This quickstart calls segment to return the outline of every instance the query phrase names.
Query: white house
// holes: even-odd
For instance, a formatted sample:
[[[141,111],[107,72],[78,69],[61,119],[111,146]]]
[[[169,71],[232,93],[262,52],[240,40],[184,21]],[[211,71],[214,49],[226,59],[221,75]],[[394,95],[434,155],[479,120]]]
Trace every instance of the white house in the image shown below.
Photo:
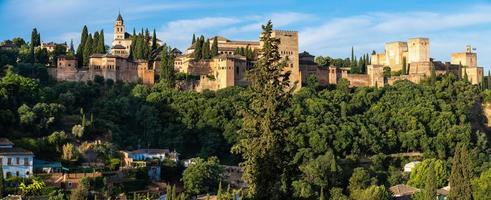
[[[34,154],[30,151],[20,148],[14,147],[14,144],[9,140],[5,138],[0,138],[0,163],[2,167],[3,171],[3,177],[7,178],[12,176],[23,177],[30,177],[33,173],[33,162]]]
[[[164,161],[165,159],[172,160],[176,163],[179,159],[178,157],[179,155],[180,154],[174,151],[172,153],[170,150],[166,149],[137,149],[139,150],[129,151],[122,151],[124,162],[126,166],[131,166],[132,163],[136,161],[143,161],[157,159],[161,161]]]
[[[414,161],[410,162],[404,165],[404,172],[409,173],[410,173],[415,166],[420,163],[422,162],[419,161]]]

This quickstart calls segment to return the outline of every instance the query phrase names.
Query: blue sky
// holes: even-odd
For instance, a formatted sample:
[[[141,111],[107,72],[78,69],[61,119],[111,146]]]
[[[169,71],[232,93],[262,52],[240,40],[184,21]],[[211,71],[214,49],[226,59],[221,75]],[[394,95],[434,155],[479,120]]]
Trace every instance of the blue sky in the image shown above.
[[[72,38],[77,46],[80,36],[80,32],[84,24],[92,31],[104,29],[107,45],[112,39],[113,24],[119,10],[121,10],[128,33],[135,27],[138,31],[142,28],[156,29],[158,37],[170,45],[183,49],[189,45],[193,33],[209,36],[219,35],[236,40],[257,40],[261,24],[271,18],[276,29],[299,30],[300,51],[306,50],[315,55],[328,55],[332,57],[349,57],[351,46],[353,45],[357,54],[367,53],[373,51],[382,52],[384,42],[393,41],[403,41],[411,37],[430,37],[431,58],[449,62],[451,53],[463,51],[466,44],[470,44],[477,49],[479,65],[489,68],[491,63],[491,20],[491,2],[474,0],[459,1],[449,0],[410,0],[405,1],[387,0],[352,0],[334,1],[318,0],[306,1],[282,0],[242,0],[187,1],[125,0],[0,0],[0,40],[9,39],[18,35],[29,40],[32,28],[37,27],[40,32],[42,41],[69,42]]]

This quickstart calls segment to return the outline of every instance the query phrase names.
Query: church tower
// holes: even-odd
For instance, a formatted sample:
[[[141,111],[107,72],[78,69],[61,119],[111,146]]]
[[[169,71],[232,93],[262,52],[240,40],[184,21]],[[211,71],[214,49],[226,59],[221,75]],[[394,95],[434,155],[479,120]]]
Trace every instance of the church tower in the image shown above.
[[[118,16],[115,22],[114,27],[114,40],[121,40],[125,39],[125,36],[124,23],[123,19],[120,13],[118,13]]]

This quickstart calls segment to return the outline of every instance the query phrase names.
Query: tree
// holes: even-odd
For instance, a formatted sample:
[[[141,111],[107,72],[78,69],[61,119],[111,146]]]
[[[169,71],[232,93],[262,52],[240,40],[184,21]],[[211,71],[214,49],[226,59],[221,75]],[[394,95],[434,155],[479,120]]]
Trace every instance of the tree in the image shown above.
[[[210,42],[208,38],[203,44],[202,49],[202,59],[209,59],[211,54],[210,53]]]
[[[70,42],[69,53],[70,55],[74,55],[75,54],[74,43],[73,45],[73,40],[72,38]]]
[[[487,170],[481,173],[480,177],[472,181],[473,187],[473,195],[474,199],[485,200],[491,200],[491,168],[488,168]]]
[[[349,180],[349,191],[353,191],[362,189],[366,189],[370,184],[370,176],[367,171],[363,168],[359,167],[357,168],[355,168]]]
[[[156,50],[157,48],[157,38],[155,29],[153,30],[152,41],[152,49],[151,47],[152,52]]]
[[[218,40],[216,36],[215,36],[213,40],[213,42],[211,50],[211,57],[214,57],[218,55],[219,54],[218,51]]]
[[[78,61],[78,66],[81,67],[84,65],[84,49],[86,42],[86,41],[88,37],[88,29],[86,25],[84,25],[81,35],[81,38],[80,43],[77,48],[77,52],[76,53]]]
[[[196,41],[196,37],[194,33],[193,32],[192,43],[191,42],[192,46]]]
[[[35,53],[35,62],[38,63],[46,65],[49,61],[49,57],[48,52],[46,48],[38,48]]]
[[[78,155],[77,154],[78,152],[74,145],[70,143],[66,143],[68,144],[63,145],[62,150],[62,159],[67,161],[71,161],[77,158]]]
[[[193,196],[201,193],[208,192],[216,191],[217,187],[221,180],[221,174],[223,170],[219,163],[219,159],[215,157],[211,157],[206,161],[200,158],[194,158],[191,165],[183,172],[182,180],[184,184],[184,189],[186,193]]]
[[[491,71],[488,71],[487,82],[488,88],[486,89],[491,89]]]
[[[31,35],[31,46],[33,47],[37,47],[41,45],[40,34],[40,32],[39,34],[36,28],[33,28]]]
[[[198,61],[202,59],[202,54],[203,56],[202,50],[203,52],[202,47],[203,49],[204,38],[202,41],[203,36],[202,36],[197,39],[197,40],[194,44],[195,49],[193,53],[194,55],[194,60]]]
[[[335,187],[330,190],[330,195],[328,196],[330,196],[329,200],[349,200],[349,199],[345,194],[344,196],[343,191],[341,188],[337,188]]]
[[[83,178],[82,178],[76,188],[72,191],[69,199],[72,200],[84,200],[88,199],[89,193],[89,182],[87,178],[85,177]]]
[[[407,74],[407,61],[406,57],[403,57],[402,64],[402,73],[400,74],[405,75]],[[435,67],[432,67],[432,74],[433,72],[433,68]]]
[[[164,84],[166,87],[170,88],[174,88],[175,86],[175,81],[176,77],[175,76],[174,61],[175,59],[173,53],[171,52],[171,48],[164,44],[161,54],[160,68],[159,72],[160,78],[160,82]]]
[[[100,32],[96,31],[93,36],[92,47],[92,53],[100,53],[98,52],[99,48],[98,50],[99,41],[100,37],[99,39],[99,33]]]
[[[450,189],[448,198],[451,200],[472,200],[472,187],[471,183],[472,175],[472,170],[473,165],[471,161],[469,153],[465,144],[460,143],[456,146],[454,155],[452,159],[452,168],[450,177],[449,182],[451,189]]]
[[[4,179],[3,166],[0,166],[0,197],[3,197],[4,191]]]
[[[431,68],[431,75],[430,80],[431,78],[431,84],[434,85],[436,81],[436,73],[435,68],[433,65]]]
[[[83,126],[76,124],[78,125],[74,125],[72,128],[72,133],[75,137],[79,138],[83,137],[84,133],[85,126],[84,128]]]
[[[241,165],[244,169],[243,179],[249,186],[248,190],[249,195],[257,199],[281,199],[288,194],[286,190],[280,187],[289,169],[286,161],[290,159],[287,152],[285,152],[287,143],[286,138],[288,125],[290,121],[289,117],[282,114],[284,110],[290,107],[290,99],[294,90],[290,83],[290,71],[284,72],[283,70],[287,65],[286,60],[281,58],[278,49],[279,39],[271,37],[273,25],[269,20],[267,24],[262,26],[263,31],[261,35],[260,39],[263,44],[259,58],[255,66],[251,69],[247,75],[250,85],[243,94],[250,101],[240,111],[243,118],[243,124],[239,134],[242,138],[231,150],[235,153],[240,153],[245,161]]]
[[[104,45],[105,40],[104,35],[104,30],[101,30],[100,34],[99,35],[97,46],[97,51],[95,52],[103,54],[106,53],[105,44]]]
[[[83,50],[83,66],[87,66],[89,65],[89,61],[91,54],[92,56],[93,51],[92,46],[93,48],[93,41],[92,36],[93,35],[89,34],[85,43]]]
[[[16,37],[12,39],[12,42],[18,47],[20,47],[26,44],[26,43],[24,39],[19,37]]]
[[[359,200],[388,200],[390,199],[390,195],[389,193],[384,186],[380,186],[372,185],[366,189],[356,190],[352,192],[351,192],[350,196],[352,199]]]
[[[434,167],[430,165],[430,167],[426,177],[425,184],[423,192],[423,199],[426,200],[432,200],[436,199],[437,185]]]
[[[414,167],[410,174],[410,177],[408,183],[410,185],[417,188],[421,188],[425,187],[426,183],[426,179],[430,174],[430,173],[434,174],[435,178],[435,183],[436,187],[440,188],[446,186],[449,175],[449,172],[447,168],[446,164],[444,160],[430,159],[425,159]]]

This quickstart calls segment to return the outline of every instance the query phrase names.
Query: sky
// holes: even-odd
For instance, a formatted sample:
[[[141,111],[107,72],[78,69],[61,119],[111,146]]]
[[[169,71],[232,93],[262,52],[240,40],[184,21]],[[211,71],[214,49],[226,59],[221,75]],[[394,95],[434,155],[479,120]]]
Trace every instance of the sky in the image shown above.
[[[299,51],[307,51],[314,55],[318,55],[343,58],[350,57],[352,46],[357,56],[374,51],[383,52],[384,42],[397,41],[404,41],[412,37],[428,37],[430,41],[430,56],[440,61],[450,61],[450,54],[454,52],[463,52],[468,44],[473,46],[478,54],[478,65],[490,70],[491,64],[491,30],[491,1],[473,0],[460,1],[452,0],[350,0],[337,1],[317,0],[202,0],[198,1],[178,0],[14,0],[0,0],[0,41],[17,37],[22,37],[29,41],[32,28],[36,27],[40,33],[42,42],[69,42],[73,39],[75,47],[78,43],[83,25],[87,25],[90,32],[104,29],[106,44],[110,44],[113,37],[113,25],[119,11],[122,14],[127,32],[132,33],[134,27],[138,31],[143,28],[156,29],[158,38],[174,47],[184,50],[190,45],[193,33],[209,37],[220,35],[232,40],[257,40],[263,24],[271,19],[275,29],[299,31]]]

